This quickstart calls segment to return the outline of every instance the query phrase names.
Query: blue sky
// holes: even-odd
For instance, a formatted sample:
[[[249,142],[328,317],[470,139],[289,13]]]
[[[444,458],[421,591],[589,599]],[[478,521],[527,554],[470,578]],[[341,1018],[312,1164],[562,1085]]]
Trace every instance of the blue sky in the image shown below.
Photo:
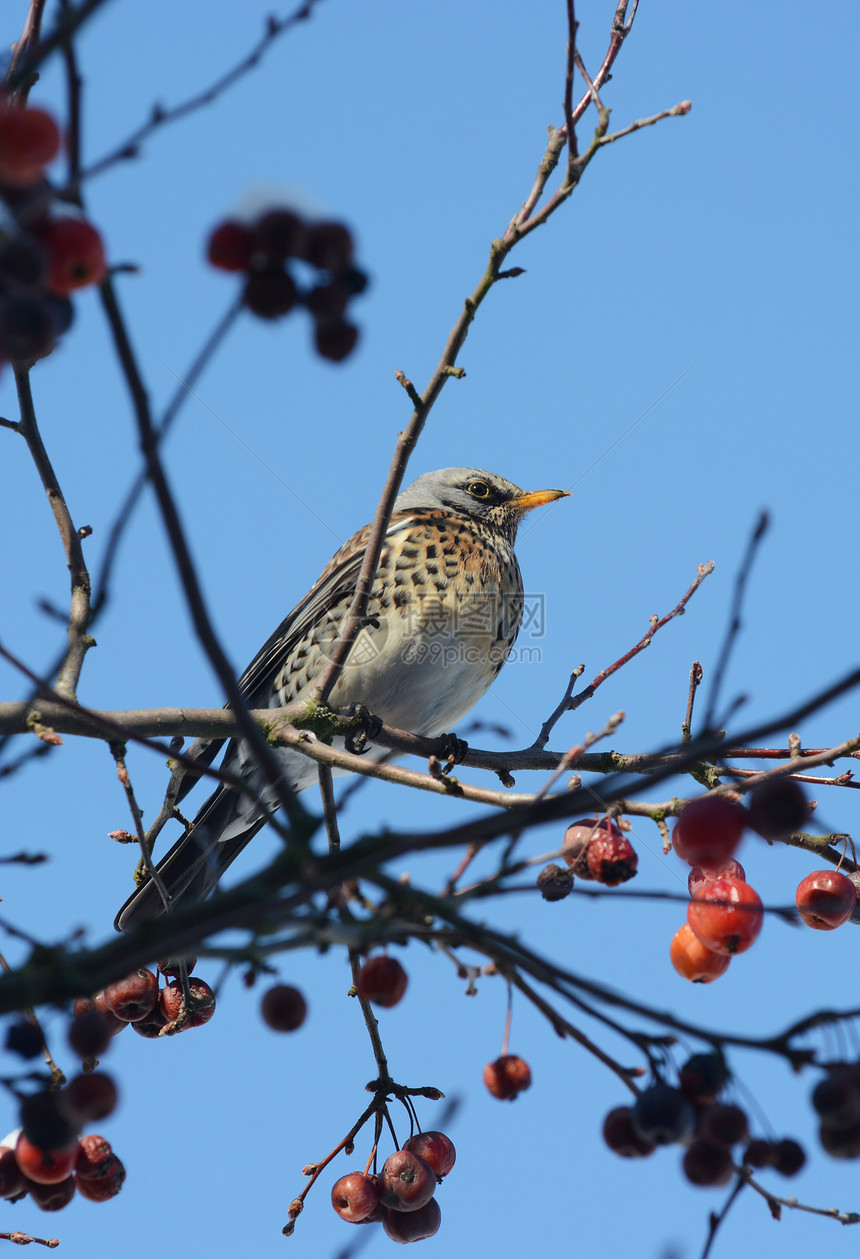
[[[552,745],[564,749],[624,709],[615,748],[643,752],[678,738],[692,660],[711,678],[729,613],[733,578],[759,510],[773,519],[753,574],[723,699],[744,695],[743,726],[788,710],[857,664],[856,503],[856,13],[825,22],[791,0],[778,13],[734,1],[715,7],[646,0],[605,94],[615,128],[690,98],[694,109],[599,153],[571,202],[510,259],[527,273],[490,293],[460,357],[467,378],[447,384],[409,467],[416,473],[453,464],[487,467],[528,488],[574,488],[521,537],[518,552],[528,590],[547,596],[540,662],[510,664],[474,715],[524,743],[556,704],[572,667],[585,661],[587,680],[625,651],[683,595],[704,560],[717,565],[684,616],[556,730]],[[239,671],[345,538],[371,517],[407,406],[395,369],[423,387],[490,249],[529,191],[550,123],[561,123],[566,23],[561,0],[530,6],[326,1],[227,95],[147,141],[138,157],[91,181],[86,198],[114,261],[139,265],[119,286],[153,404],[163,406],[236,289],[201,260],[206,232],[255,188],[285,189],[353,225],[373,286],[355,307],[363,338],[354,358],[335,368],[312,355],[306,322],[241,320],[181,414],[165,455],[217,631]],[[103,1207],[78,1202],[53,1220],[17,1205],[2,1226],[59,1233],[67,1256],[169,1252],[335,1255],[360,1234],[368,1257],[393,1244],[335,1219],[324,1178],[289,1242],[279,1235],[304,1164],[324,1156],[362,1110],[373,1063],[340,956],[288,956],[280,973],[306,990],[312,1014],[300,1034],[280,1039],[260,1024],[255,997],[231,975],[212,1024],[162,1044],[123,1034],[105,1061],[123,1088],[122,1108],[103,1127],[130,1173],[121,1198]],[[511,1107],[492,1101],[480,1085],[481,1066],[500,1051],[506,994],[489,978],[470,999],[447,961],[413,946],[404,953],[411,989],[381,1025],[394,1075],[461,1100],[450,1129],[459,1164],[440,1192],[443,1229],[424,1251],[519,1256],[525,1248],[695,1259],[725,1191],[693,1190],[679,1178],[677,1149],[631,1166],[605,1152],[598,1135],[604,1112],[624,1099],[616,1079],[518,1003],[511,1047],[533,1062],[534,1087]],[[704,1025],[768,1035],[815,1008],[856,1006],[854,928],[823,934],[768,921],[758,945],[709,988],[683,984],[667,963],[679,906],[574,898],[552,907],[518,896],[485,912],[573,968]],[[102,942],[129,887],[131,855],[105,837],[129,821],[105,748],[71,740],[3,785],[4,847],[50,850],[49,866],[4,871],[2,918],[49,942],[83,928],[88,942]],[[149,113],[204,88],[254,43],[270,6],[113,2],[80,37],[87,163],[121,143]],[[221,704],[219,686],[196,645],[158,516],[146,501],[130,526],[79,697],[98,708]],[[43,433],[77,522],[93,525],[87,556],[97,571],[108,530],[138,465],[133,420],[94,293],[79,298],[75,328],[32,378]],[[55,657],[63,631],[38,608],[42,598],[64,606],[67,577],[58,539],[22,442],[2,431],[2,642],[39,671]],[[796,1181],[764,1183],[814,1206],[860,1209],[855,1166],[832,1162],[817,1148],[808,1100],[816,1076],[794,1077],[780,1060],[738,1054],[738,1097],[755,1112],[758,1131],[799,1137],[813,1157]],[[855,1232],[797,1212],[774,1224],[764,1203],[747,1190],[726,1222],[713,1253],[854,1254]],[[368,786],[343,815],[344,840],[381,825],[428,828],[469,814],[464,805]],[[740,858],[767,903],[789,904],[812,859],[748,839]],[[635,822],[642,889],[683,891],[678,864],[660,856],[656,828]],[[801,726],[805,746],[830,746],[858,732],[856,696],[846,696]],[[604,49],[612,5],[578,5],[583,57],[594,68]],[[135,749],[128,765],[151,818],[166,778],[159,757]],[[822,826],[856,832],[858,811],[852,791],[819,787]],[[54,61],[31,97],[63,114],[65,93]],[[824,1057],[858,1051],[852,1030],[813,1041]],[[234,869],[249,874],[275,847],[262,835]],[[5,10],[6,45],[18,36],[27,7],[17,0]],[[426,860],[397,868],[431,884],[445,870]],[[531,836],[534,854],[558,846],[562,834],[549,827]],[[22,680],[1,664],[2,699],[24,695]],[[16,414],[9,373],[0,378],[0,414]],[[49,1013],[47,1023],[61,1048],[64,1016]]]

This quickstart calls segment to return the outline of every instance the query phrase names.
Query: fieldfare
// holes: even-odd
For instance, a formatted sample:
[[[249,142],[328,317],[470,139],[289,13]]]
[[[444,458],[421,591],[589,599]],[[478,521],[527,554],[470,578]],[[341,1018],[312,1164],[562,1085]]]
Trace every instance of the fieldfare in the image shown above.
[[[363,626],[330,697],[332,708],[360,704],[388,725],[433,738],[452,730],[491,686],[515,642],[523,617],[523,584],[513,548],[518,526],[526,512],[567,495],[560,489],[526,492],[499,476],[478,469],[450,468],[422,475],[396,498]],[[351,602],[370,530],[368,525],[347,541],[333,557],[312,589],[275,631],[240,678],[240,687],[249,708],[281,707],[303,697],[322,668]],[[183,896],[205,897],[279,804],[275,790],[263,778],[245,741],[231,739],[221,767],[252,787],[254,799],[222,783],[202,806],[190,827],[157,866],[172,902]],[[120,910],[115,925],[121,931],[163,912],[163,900],[150,879],[139,887]],[[316,762],[295,749],[277,748],[283,783],[298,793],[318,779]],[[204,764],[210,763],[224,740],[194,747],[205,748]]]

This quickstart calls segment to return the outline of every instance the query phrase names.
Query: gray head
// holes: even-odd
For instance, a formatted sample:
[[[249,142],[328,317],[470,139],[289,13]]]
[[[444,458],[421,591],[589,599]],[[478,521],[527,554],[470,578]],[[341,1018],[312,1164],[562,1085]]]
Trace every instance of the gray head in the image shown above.
[[[533,509],[567,495],[566,491],[556,489],[527,492],[500,476],[481,469],[454,467],[423,474],[399,495],[395,504],[395,510],[419,508],[446,509],[486,521],[507,534],[513,539],[522,516]]]

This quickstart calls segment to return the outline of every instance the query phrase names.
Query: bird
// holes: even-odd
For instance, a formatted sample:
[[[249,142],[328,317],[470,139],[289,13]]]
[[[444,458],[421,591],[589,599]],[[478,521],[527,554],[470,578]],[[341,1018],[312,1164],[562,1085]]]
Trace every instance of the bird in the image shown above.
[[[362,627],[328,700],[332,709],[360,704],[387,725],[431,738],[449,733],[490,688],[514,645],[523,618],[523,584],[514,548],[519,523],[529,511],[569,495],[559,488],[527,492],[500,476],[481,469],[456,467],[424,473],[395,499]],[[307,696],[325,663],[353,597],[370,531],[368,524],[340,547],[309,592],[278,626],[239,679],[239,689],[249,709],[278,708]],[[255,765],[252,748],[241,738],[230,739],[220,767],[252,788],[253,799],[223,781],[200,808],[192,823],[156,867],[172,908],[180,899],[204,898],[280,804],[276,790]],[[153,879],[146,878],[118,911],[114,927],[125,932],[165,911],[163,898]],[[284,786],[299,793],[319,779],[315,761],[293,748],[274,748]],[[208,765],[216,757],[225,739],[195,744],[189,755]],[[179,798],[197,781],[193,771]]]

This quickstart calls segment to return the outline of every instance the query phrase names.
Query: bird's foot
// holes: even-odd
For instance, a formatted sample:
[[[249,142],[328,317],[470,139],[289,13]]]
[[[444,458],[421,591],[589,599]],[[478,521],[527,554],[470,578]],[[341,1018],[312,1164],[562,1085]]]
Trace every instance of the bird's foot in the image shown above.
[[[454,766],[460,763],[468,752],[468,743],[452,732],[439,736],[440,750],[440,756],[445,762],[442,773],[448,774],[453,770]]]
[[[355,704],[347,707],[344,712],[348,720],[356,722],[358,728],[345,736],[345,747],[347,751],[359,755],[367,751],[370,745],[376,738],[383,726],[381,719],[374,715],[362,704]]]

